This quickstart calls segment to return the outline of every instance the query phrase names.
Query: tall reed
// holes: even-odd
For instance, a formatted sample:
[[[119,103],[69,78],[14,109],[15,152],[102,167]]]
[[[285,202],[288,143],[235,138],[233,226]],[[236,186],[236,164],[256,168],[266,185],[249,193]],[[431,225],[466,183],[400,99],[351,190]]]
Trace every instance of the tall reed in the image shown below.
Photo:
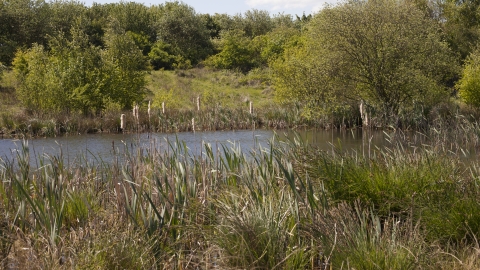
[[[266,147],[259,147],[246,154],[236,145],[202,145],[201,152],[189,150],[185,143],[178,140],[167,141],[168,149],[161,151],[153,140],[150,145],[115,149],[113,162],[93,161],[81,156],[74,162],[64,164],[62,155],[36,157],[39,165],[32,165],[28,145],[24,143],[15,160],[0,160],[0,210],[6,217],[0,225],[1,252],[7,256],[3,263],[22,268],[36,267],[54,269],[74,268],[171,269],[372,269],[447,269],[461,266],[467,269],[479,268],[480,262],[475,255],[480,227],[478,184],[479,171],[477,162],[466,163],[442,148],[412,145],[399,137],[392,137],[392,147],[374,148],[364,154],[335,148],[331,151],[322,151],[293,136],[285,140],[274,137]]]

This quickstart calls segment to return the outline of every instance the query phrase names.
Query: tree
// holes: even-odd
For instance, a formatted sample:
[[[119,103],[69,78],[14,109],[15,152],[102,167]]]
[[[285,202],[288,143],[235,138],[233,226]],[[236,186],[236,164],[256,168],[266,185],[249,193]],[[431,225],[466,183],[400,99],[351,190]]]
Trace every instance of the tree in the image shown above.
[[[275,88],[275,98],[281,103],[288,105],[292,105],[292,103],[300,103],[304,106],[303,115],[309,119],[325,115],[341,107],[347,106],[344,99],[341,99],[341,94],[338,87],[333,85],[332,79],[335,75],[337,70],[335,61],[327,58],[319,58],[318,61],[312,59],[312,53],[307,46],[305,37],[301,37],[296,42],[296,46],[287,47],[282,56],[274,61],[271,66],[274,74],[273,81]]]
[[[51,53],[49,64],[46,68],[50,71],[52,82],[50,88],[54,88],[57,95],[61,95],[61,99],[57,100],[59,104],[58,108],[63,111],[80,111],[86,115],[93,111],[97,113],[104,109],[107,102],[105,90],[105,82],[109,75],[103,71],[103,62],[101,56],[101,49],[91,44],[87,35],[81,29],[73,28],[71,31],[71,41],[62,35],[57,36],[50,41]]]
[[[460,96],[465,103],[474,107],[480,108],[480,52],[478,49],[474,52],[467,58],[461,77],[456,86],[459,91]]]
[[[252,9],[245,12],[243,16],[238,15],[235,18],[241,26],[246,36],[253,38],[257,36],[263,35],[267,33],[273,29],[275,25],[274,22],[267,11],[261,10]]]
[[[207,28],[201,16],[196,14],[193,8],[185,4],[177,2],[168,2],[158,8],[156,16],[156,20],[157,40],[171,45],[176,55],[183,57],[184,61],[192,62],[190,64],[197,64],[213,52],[213,46],[210,40],[210,32]]]
[[[0,81],[1,81],[3,76],[3,72],[6,70],[6,66],[4,65],[0,62]]]
[[[50,50],[46,50],[42,45],[35,45],[31,48],[17,53],[14,62],[14,69],[20,85],[17,91],[20,100],[26,108],[33,112],[81,112],[85,114],[99,113],[109,105],[115,105],[124,109],[130,109],[135,102],[141,102],[145,94],[145,71],[147,67],[146,59],[130,34],[125,32],[113,21],[107,31],[105,37],[105,49],[92,45],[89,41],[89,37],[81,29],[73,28],[68,38],[61,34],[51,38],[49,44]]]
[[[118,22],[119,26],[127,32],[131,32],[139,34],[141,33],[147,36],[149,40],[155,41],[156,35],[153,22],[153,16],[145,5],[139,3],[131,2],[121,2],[107,5],[108,12],[110,19],[114,19]]]
[[[123,30],[116,21],[113,21],[110,26],[105,35],[105,40],[106,50],[104,50],[102,57],[105,71],[109,75],[108,80],[105,84],[106,92],[106,96],[110,101],[119,105],[124,109],[130,109],[135,102],[141,102],[146,94],[145,90],[146,82],[145,78],[147,67],[147,58],[143,56],[142,52],[137,46],[133,37]]]
[[[347,2],[338,6],[326,8],[314,16],[309,24],[302,52],[297,54],[290,52],[286,59],[276,64],[278,95],[301,100],[309,98],[317,101],[315,106],[325,106],[333,102],[327,102],[334,98],[340,102],[348,100],[358,102],[363,100],[375,108],[386,121],[395,120],[401,110],[408,110],[415,101],[430,105],[447,96],[445,82],[457,72],[457,65],[446,43],[442,42],[438,25],[408,1],[386,0],[361,1],[357,0]],[[319,84],[312,84],[298,93],[291,81],[313,81],[305,76],[315,76]],[[295,62],[299,69],[285,68],[291,62]],[[323,94],[328,95],[329,99],[322,103]]]
[[[49,5],[42,0],[5,0],[0,2],[0,61],[9,66],[14,58],[15,51],[20,48],[29,48],[35,43],[45,46],[47,42],[46,35],[48,33],[49,21]]]
[[[84,15],[77,17],[76,24],[75,26],[84,32],[88,37],[91,44],[95,46],[104,47],[104,42],[103,37],[109,22],[109,11],[106,5],[101,5],[94,2],[91,7],[87,9]]]
[[[157,41],[153,46],[151,50],[148,55],[150,63],[155,70],[164,69],[172,69],[176,66],[182,61],[181,57],[175,55],[171,45],[161,41]]]
[[[97,112],[104,108],[106,100],[104,83],[108,73],[102,71],[102,62],[100,48],[92,46],[88,41],[88,37],[81,31],[77,29],[71,29],[71,41],[62,34],[52,37],[49,43],[50,51],[45,50],[43,46],[37,45],[25,51],[18,51],[13,66],[21,86],[17,90],[18,96],[23,105],[32,112],[39,112],[80,111],[87,115],[92,110]]]
[[[443,0],[442,4],[444,27],[448,41],[454,51],[459,53],[463,61],[474,49],[480,37],[480,1],[474,0]]]
[[[72,28],[75,24],[77,17],[81,16],[85,13],[87,8],[80,2],[72,1],[56,0],[50,2],[48,6],[49,8],[49,17],[48,21],[49,23],[48,27],[49,29],[48,31],[50,35],[56,35],[57,33],[61,33],[68,36],[71,32]]]
[[[253,48],[251,39],[246,36],[243,31],[238,30],[222,31],[221,39],[218,41],[220,53],[212,56],[205,61],[206,65],[221,69],[235,69],[244,72],[246,72],[257,66],[258,57],[256,57],[255,52]]]
[[[266,67],[271,62],[282,56],[285,49],[291,46],[295,46],[296,41],[300,35],[300,31],[292,25],[290,27],[284,26],[280,26],[267,33],[264,35],[258,36],[253,39],[253,46],[256,51],[258,51],[258,60],[259,64]]]
[[[210,38],[218,38],[220,37],[220,33],[222,29],[220,24],[215,20],[215,17],[209,14],[202,14],[200,15],[202,19],[202,20],[210,35]]]
[[[274,25],[275,28],[280,27],[285,28],[283,27],[291,28],[295,27],[295,23],[293,19],[292,15],[281,13],[277,13],[279,14],[274,15],[272,19],[272,21]]]
[[[152,46],[156,39],[156,32],[154,28],[154,22],[153,15],[145,5],[133,2],[122,2],[118,3],[107,5],[108,12],[110,21],[115,20],[124,31],[133,37],[137,45],[142,51],[144,56],[147,56]]]
[[[49,56],[45,51],[42,45],[34,44],[31,49],[24,51],[18,51],[16,54],[13,62],[14,70],[20,85],[17,89],[17,95],[23,106],[32,112],[37,112],[43,110],[55,110],[58,104],[55,101],[55,91],[51,91],[51,88],[45,88],[48,84],[48,70]]]
[[[217,37],[220,37],[220,33],[223,31],[227,31],[235,29],[239,30],[243,29],[237,23],[235,19],[231,16],[227,14],[223,14],[215,13],[215,14],[211,16],[214,25],[218,26],[218,33]]]

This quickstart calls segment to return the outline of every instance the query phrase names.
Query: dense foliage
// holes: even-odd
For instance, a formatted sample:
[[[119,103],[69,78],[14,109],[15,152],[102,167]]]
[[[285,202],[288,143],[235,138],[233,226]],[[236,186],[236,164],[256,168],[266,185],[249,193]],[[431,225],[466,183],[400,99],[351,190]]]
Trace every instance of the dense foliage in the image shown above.
[[[327,8],[315,16],[310,24],[305,40],[300,49],[295,47],[289,51],[288,57],[276,65],[279,96],[289,101],[293,99],[310,99],[309,104],[312,110],[319,107],[331,110],[331,102],[336,105],[346,102],[365,101],[386,118],[395,117],[403,110],[408,110],[414,103],[435,104],[448,93],[445,88],[445,82],[455,74],[456,64],[446,43],[442,42],[437,23],[425,17],[421,11],[407,2],[385,0],[387,1],[353,1],[331,8]],[[294,84],[303,86],[295,88]]]
[[[14,62],[15,70],[19,79],[20,85],[17,91],[19,97],[25,107],[33,111],[81,111],[87,115],[90,111],[99,112],[108,105],[117,105],[124,109],[131,108],[134,102],[142,101],[146,83],[143,72],[146,67],[146,61],[130,34],[120,29],[113,29],[117,26],[112,26],[105,35],[105,49],[90,45],[84,32],[73,29],[72,40],[68,40],[61,36],[51,39],[50,48],[48,52],[42,45],[36,45],[30,49],[18,52]]]
[[[457,88],[459,89],[461,98],[468,104],[476,107],[480,107],[480,55],[478,50],[470,55],[466,61],[465,67],[462,74],[462,78],[458,81]]]
[[[111,107],[126,109],[144,100],[147,91],[144,77],[149,70],[186,69],[197,66],[234,70],[246,74],[254,72],[267,90],[274,89],[278,99],[286,105],[294,103],[301,106],[305,117],[318,118],[340,113],[354,115],[361,103],[380,124],[400,125],[400,115],[414,112],[425,115],[443,102],[447,102],[461,76],[460,64],[472,65],[469,56],[477,46],[480,30],[480,9],[477,1],[431,0],[349,0],[327,7],[312,15],[292,16],[283,14],[271,15],[267,12],[255,9],[232,16],[225,14],[200,14],[185,3],[176,1],[148,7],[138,3],[95,4],[88,6],[76,1],[2,0],[0,6],[0,62],[17,72],[19,83],[16,93],[23,105],[32,112],[64,111],[69,112],[97,113]]]

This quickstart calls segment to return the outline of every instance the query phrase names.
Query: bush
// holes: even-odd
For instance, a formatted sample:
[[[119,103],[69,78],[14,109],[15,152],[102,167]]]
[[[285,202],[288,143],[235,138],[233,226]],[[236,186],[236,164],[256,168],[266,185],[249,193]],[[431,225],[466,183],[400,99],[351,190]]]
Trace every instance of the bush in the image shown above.
[[[456,86],[459,91],[461,97],[466,104],[479,108],[480,106],[480,51],[477,50],[470,55],[467,60],[463,69],[461,78],[458,82]]]

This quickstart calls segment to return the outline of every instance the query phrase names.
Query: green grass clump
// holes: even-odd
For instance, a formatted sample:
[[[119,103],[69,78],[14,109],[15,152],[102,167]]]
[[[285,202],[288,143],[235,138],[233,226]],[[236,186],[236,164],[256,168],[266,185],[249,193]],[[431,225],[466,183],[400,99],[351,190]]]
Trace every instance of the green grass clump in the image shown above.
[[[89,215],[94,212],[98,210],[98,206],[96,204],[96,199],[93,197],[91,192],[86,191],[82,190],[78,191],[73,190],[67,194],[66,199],[64,204],[63,213],[64,223],[67,228],[80,227],[84,226],[88,223]]]
[[[84,239],[79,247],[81,249],[76,256],[76,261],[72,263],[76,269],[151,269],[155,264],[153,253],[153,244],[145,239],[141,230],[135,230],[131,227],[127,226],[122,226],[118,224],[109,224],[109,229],[104,225],[98,224],[102,227],[95,230],[95,234],[90,235]]]
[[[334,155],[326,153],[321,153],[315,157],[314,166],[311,170],[311,174],[321,179],[328,189],[333,200],[353,202],[358,199],[367,206],[372,207],[381,215],[395,214],[399,215],[408,213],[428,200],[434,194],[442,194],[450,190],[459,179],[461,167],[457,161],[426,151],[415,153],[397,148],[398,149],[380,151],[370,158],[353,154],[338,153]]]
[[[331,265],[342,266],[348,269],[417,269],[418,266],[424,263],[426,250],[419,232],[402,224],[402,220],[395,218],[389,218],[382,221],[374,211],[359,208],[358,205],[354,208],[347,205],[340,205],[329,212],[327,216],[336,221],[335,226],[335,236],[330,232],[323,235],[335,249],[331,251]]]
[[[264,269],[280,268],[285,269],[303,269],[310,263],[309,254],[297,247],[301,240],[297,230],[295,213],[287,198],[281,198],[289,192],[279,191],[281,197],[272,197],[266,194],[257,198],[252,196],[248,190],[232,192],[227,191],[218,198],[219,223],[216,227],[216,233],[212,241],[221,248],[224,259],[225,267],[235,267],[245,269],[251,269],[255,268]]]

